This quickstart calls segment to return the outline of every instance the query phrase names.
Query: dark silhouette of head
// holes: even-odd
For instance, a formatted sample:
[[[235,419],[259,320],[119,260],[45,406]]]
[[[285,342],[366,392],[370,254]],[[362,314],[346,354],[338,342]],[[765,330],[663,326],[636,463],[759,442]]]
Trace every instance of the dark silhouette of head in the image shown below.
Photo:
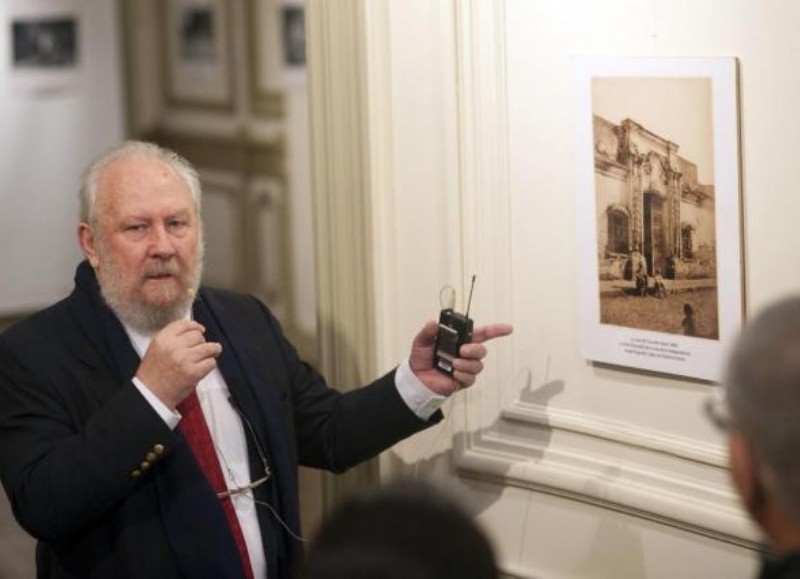
[[[470,517],[433,486],[416,481],[397,481],[388,485],[357,496],[341,505],[323,525],[310,547],[305,567],[301,575],[302,579],[497,579],[498,573],[494,553],[488,540]]]

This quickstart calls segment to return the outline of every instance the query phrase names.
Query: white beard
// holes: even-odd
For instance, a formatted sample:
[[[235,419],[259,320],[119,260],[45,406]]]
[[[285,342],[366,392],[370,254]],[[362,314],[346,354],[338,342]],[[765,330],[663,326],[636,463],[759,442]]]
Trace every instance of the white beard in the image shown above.
[[[204,249],[202,240],[198,240],[197,263],[188,280],[184,277],[176,277],[180,286],[176,296],[165,303],[155,304],[147,302],[129,288],[123,287],[121,282],[123,278],[119,273],[116,263],[99,244],[98,249],[100,265],[96,272],[101,294],[107,304],[122,322],[136,331],[146,335],[153,335],[170,323],[186,317],[189,312],[201,280]],[[177,276],[179,272],[177,264],[174,260],[167,260],[148,268],[146,274],[168,273]],[[169,295],[163,297],[168,300]]]

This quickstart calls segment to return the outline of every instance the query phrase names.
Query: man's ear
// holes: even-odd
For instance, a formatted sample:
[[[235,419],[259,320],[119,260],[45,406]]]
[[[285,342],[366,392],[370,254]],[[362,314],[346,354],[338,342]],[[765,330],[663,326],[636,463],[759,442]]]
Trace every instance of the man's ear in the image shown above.
[[[78,238],[81,249],[92,267],[96,270],[99,264],[99,259],[93,231],[87,223],[80,223],[78,230]]]
[[[764,490],[753,451],[741,435],[736,432],[731,432],[728,439],[731,475],[743,505],[756,522],[762,522],[765,501]]]

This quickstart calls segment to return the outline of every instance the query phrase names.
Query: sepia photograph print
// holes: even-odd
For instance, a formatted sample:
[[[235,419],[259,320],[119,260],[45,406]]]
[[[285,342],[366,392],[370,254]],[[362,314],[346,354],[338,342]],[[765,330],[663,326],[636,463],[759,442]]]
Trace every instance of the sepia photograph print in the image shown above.
[[[576,80],[579,126],[577,130],[580,165],[578,184],[581,329],[582,352],[592,360],[711,380],[717,380],[725,348],[741,324],[742,298],[739,211],[738,115],[736,93],[736,63],[734,59],[576,59]]]

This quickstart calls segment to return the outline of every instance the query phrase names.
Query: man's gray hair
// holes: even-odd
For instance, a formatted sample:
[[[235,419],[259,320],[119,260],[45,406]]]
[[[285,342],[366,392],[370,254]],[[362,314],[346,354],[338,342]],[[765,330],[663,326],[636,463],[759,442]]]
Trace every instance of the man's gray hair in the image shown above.
[[[766,308],[745,327],[730,356],[724,384],[732,428],[740,433],[751,447],[763,481],[769,491],[791,514],[800,523],[800,297],[791,297],[782,300]]]
[[[84,172],[80,192],[80,220],[94,228],[95,222],[95,204],[98,192],[98,184],[103,170],[114,162],[124,159],[143,158],[157,159],[163,162],[186,183],[198,214],[201,208],[201,187],[198,174],[189,162],[172,150],[147,142],[130,140],[114,147],[95,160]]]

